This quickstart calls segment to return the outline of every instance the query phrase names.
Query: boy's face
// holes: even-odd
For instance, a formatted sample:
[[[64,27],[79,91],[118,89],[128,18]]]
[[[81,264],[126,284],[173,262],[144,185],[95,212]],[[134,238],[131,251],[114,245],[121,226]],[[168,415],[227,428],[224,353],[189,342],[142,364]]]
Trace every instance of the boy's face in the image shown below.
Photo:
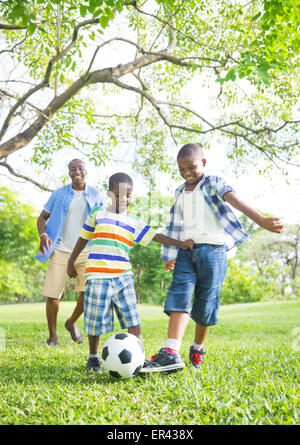
[[[112,200],[112,204],[113,210],[117,213],[121,213],[125,211],[129,205],[131,201],[132,197],[132,188],[130,184],[122,183],[121,183],[117,185],[112,189],[108,191],[108,195]]]
[[[206,163],[206,159],[202,158],[192,157],[188,157],[190,158],[178,158],[177,162],[178,164],[179,171],[182,178],[185,179],[188,184],[191,185],[198,183],[202,177],[203,173],[203,171],[202,170]]]
[[[75,160],[69,164],[69,175],[72,181],[72,185],[77,188],[84,187],[86,172],[85,166],[83,162],[79,160]]]

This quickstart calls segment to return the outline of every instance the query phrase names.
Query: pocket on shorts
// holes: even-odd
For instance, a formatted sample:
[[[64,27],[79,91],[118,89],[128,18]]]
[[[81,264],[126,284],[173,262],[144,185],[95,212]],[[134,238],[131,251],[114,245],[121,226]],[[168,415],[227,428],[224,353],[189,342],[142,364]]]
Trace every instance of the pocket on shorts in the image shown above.
[[[214,251],[224,253],[226,252],[225,247],[224,245],[211,245],[211,247]]]

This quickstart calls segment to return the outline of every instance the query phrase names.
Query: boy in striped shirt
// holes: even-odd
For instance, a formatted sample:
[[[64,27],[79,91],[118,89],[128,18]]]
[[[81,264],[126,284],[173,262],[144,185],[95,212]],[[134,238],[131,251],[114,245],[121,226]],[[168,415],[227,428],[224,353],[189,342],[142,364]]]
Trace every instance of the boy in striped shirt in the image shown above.
[[[98,352],[100,335],[114,331],[113,310],[115,310],[122,329],[128,329],[129,333],[141,338],[140,319],[137,311],[136,298],[134,287],[134,278],[129,258],[129,253],[133,242],[137,242],[145,247],[153,240],[166,245],[175,246],[185,250],[193,248],[193,240],[180,241],[155,232],[150,226],[145,223],[138,217],[127,212],[127,208],[131,202],[133,186],[132,178],[124,173],[116,173],[110,177],[109,182],[108,196],[112,199],[112,203],[108,208],[96,207],[92,210],[80,232],[80,236],[69,259],[68,268],[68,276],[73,277],[77,276],[74,264],[77,257],[91,239],[91,247],[85,270],[86,289],[84,299],[84,330],[88,334],[90,354],[86,367],[88,371],[102,372]]]

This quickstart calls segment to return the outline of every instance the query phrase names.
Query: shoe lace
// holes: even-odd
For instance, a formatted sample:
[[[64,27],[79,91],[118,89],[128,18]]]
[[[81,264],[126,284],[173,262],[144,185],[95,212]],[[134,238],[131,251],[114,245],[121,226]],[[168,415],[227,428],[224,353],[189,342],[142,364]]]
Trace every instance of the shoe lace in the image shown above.
[[[165,353],[177,354],[177,352],[172,349],[170,349],[166,347],[163,348],[156,354],[151,357],[151,361],[152,360],[158,356],[159,354],[163,353],[167,352]]]
[[[202,362],[202,354],[198,353],[195,353],[191,355],[191,358],[194,363],[198,364]]]

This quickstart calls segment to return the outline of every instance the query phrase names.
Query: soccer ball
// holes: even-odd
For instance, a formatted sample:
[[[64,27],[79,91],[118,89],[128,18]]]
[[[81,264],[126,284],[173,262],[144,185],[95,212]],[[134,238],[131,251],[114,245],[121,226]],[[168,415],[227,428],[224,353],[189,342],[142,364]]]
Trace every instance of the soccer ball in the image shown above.
[[[139,372],[143,365],[145,360],[145,351],[142,342],[135,336],[131,334],[122,332],[114,335],[107,339],[103,347],[101,354],[101,362],[104,369],[108,374],[116,378],[128,378],[133,377]]]

